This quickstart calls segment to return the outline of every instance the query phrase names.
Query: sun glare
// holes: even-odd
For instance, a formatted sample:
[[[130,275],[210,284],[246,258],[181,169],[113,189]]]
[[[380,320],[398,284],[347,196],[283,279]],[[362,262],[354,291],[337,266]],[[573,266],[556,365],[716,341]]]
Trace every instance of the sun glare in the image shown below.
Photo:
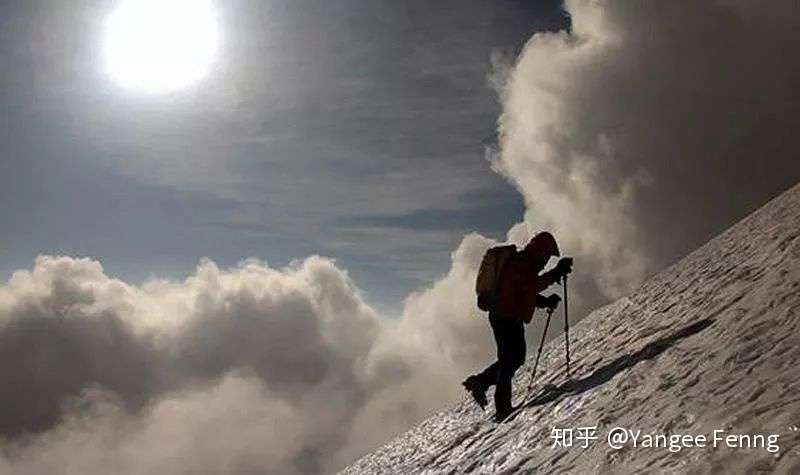
[[[127,88],[153,93],[168,92],[186,87],[206,76],[210,70],[218,48],[219,36],[217,21],[211,0],[122,0],[115,10],[110,14],[105,25],[105,57],[107,72],[115,81]]]

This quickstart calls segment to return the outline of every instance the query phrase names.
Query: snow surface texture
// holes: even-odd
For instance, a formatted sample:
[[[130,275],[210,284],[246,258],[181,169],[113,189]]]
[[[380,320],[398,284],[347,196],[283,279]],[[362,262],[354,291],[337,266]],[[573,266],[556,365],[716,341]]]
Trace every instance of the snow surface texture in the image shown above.
[[[573,383],[565,382],[563,338],[554,338],[544,350],[532,396],[514,419],[500,426],[489,421],[491,416],[466,399],[439,413],[346,469],[344,473],[497,473],[541,471],[547,473],[754,473],[759,472],[800,473],[800,250],[800,184],[644,284],[635,293],[593,312],[571,332]],[[616,426],[647,433],[708,435],[708,446],[671,452],[665,448],[611,448],[605,439],[609,430]],[[714,449],[710,441],[714,429],[730,434],[779,434],[777,454],[762,448],[728,448],[723,441]],[[597,425],[597,439],[584,450],[582,441],[573,440],[573,448],[553,448],[552,428],[574,428]],[[531,354],[515,380],[515,405],[521,402],[535,354]],[[555,390],[539,392],[545,383],[556,384]]]

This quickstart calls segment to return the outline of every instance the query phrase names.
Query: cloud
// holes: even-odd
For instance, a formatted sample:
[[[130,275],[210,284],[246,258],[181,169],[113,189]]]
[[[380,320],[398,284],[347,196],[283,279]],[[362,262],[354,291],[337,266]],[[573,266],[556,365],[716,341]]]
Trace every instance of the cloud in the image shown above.
[[[330,260],[313,256],[278,271],[254,260],[226,272],[207,259],[199,265],[196,274],[182,282],[153,281],[138,287],[107,277],[98,262],[86,259],[41,256],[31,271],[18,271],[0,291],[0,346],[3,380],[12,382],[0,397],[0,428],[5,437],[24,440],[33,435],[35,443],[18,445],[14,459],[38,467],[66,447],[115,434],[109,442],[96,446],[111,457],[83,449],[75,460],[74,472],[114,473],[127,454],[168,472],[170,462],[149,449],[175,450],[181,460],[205,460],[214,439],[230,448],[231,454],[203,462],[210,470],[235,470],[242,462],[236,457],[253,457],[256,464],[315,472],[342,444],[337,441],[365,396],[369,385],[361,376],[366,357],[373,346],[379,322],[373,311],[365,305],[348,276]],[[160,434],[174,436],[181,440],[154,442]],[[294,432],[294,443],[286,447],[281,438]],[[189,443],[194,433],[202,434],[200,445]],[[213,414],[194,417],[206,405]],[[256,430],[255,420],[266,427]],[[290,420],[292,429],[283,430]]]
[[[594,288],[605,299],[623,295],[646,276],[675,260],[798,180],[800,164],[794,156],[798,148],[796,107],[798,59],[787,51],[798,51],[799,41],[793,27],[800,15],[795,1],[774,2],[765,8],[756,8],[747,2],[670,2],[666,4],[595,1],[571,1],[566,4],[572,19],[572,32],[534,34],[512,68],[499,65],[506,78],[492,81],[502,87],[503,114],[500,120],[500,149],[494,158],[494,167],[513,182],[524,196],[528,210],[524,223],[531,229],[554,228],[565,250],[578,256],[578,269],[596,277],[582,286],[584,293]]]
[[[491,241],[472,235],[454,253],[451,273],[429,290],[410,296],[403,317],[381,318],[364,301],[349,276],[330,259],[313,256],[279,270],[252,259],[226,271],[205,259],[185,281],[150,281],[138,287],[107,276],[98,261],[41,255],[31,270],[16,272],[0,290],[0,377],[13,383],[0,396],[0,432],[6,440],[1,467],[21,473],[162,473],[199,470],[226,473],[255,469],[281,473],[318,473],[342,465],[371,446],[424,416],[429,409],[456,397],[463,373],[486,358],[491,339],[474,306],[471,286],[477,261]]]

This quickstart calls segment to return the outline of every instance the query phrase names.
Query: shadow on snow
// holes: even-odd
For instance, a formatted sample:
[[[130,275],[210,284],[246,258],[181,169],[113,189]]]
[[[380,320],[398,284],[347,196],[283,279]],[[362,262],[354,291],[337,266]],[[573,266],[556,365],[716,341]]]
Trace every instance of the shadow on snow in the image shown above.
[[[683,328],[672,334],[649,343],[635,353],[622,355],[604,366],[596,370],[590,375],[584,378],[568,381],[559,386],[551,387],[542,394],[529,401],[524,402],[517,407],[521,409],[543,405],[554,401],[562,396],[577,395],[606,383],[619,373],[632,367],[642,361],[655,358],[679,341],[702,331],[714,323],[714,319],[704,319]]]

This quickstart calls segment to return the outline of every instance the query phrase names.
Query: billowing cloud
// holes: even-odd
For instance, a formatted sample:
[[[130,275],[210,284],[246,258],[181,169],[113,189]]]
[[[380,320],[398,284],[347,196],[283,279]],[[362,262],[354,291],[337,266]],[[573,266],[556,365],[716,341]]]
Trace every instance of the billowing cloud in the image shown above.
[[[1,467],[20,473],[165,473],[200,470],[224,473],[250,469],[315,473],[339,466],[458,394],[458,380],[468,368],[486,358],[490,340],[473,304],[472,287],[476,263],[491,241],[473,235],[455,252],[452,272],[429,290],[410,296],[404,316],[381,319],[364,301],[348,275],[329,259],[313,256],[278,270],[254,259],[224,271],[208,259],[200,263],[195,274],[181,282],[151,281],[137,287],[109,277],[96,260],[40,256],[31,271],[18,271],[0,290],[0,377],[9,383],[0,396],[0,430],[7,441]]]
[[[0,428],[4,436],[26,441],[25,435],[43,434],[32,444],[21,444],[9,460],[38,474],[69,447],[85,445],[76,458],[75,473],[129,471],[137,460],[147,461],[158,472],[168,472],[174,456],[188,463],[222,471],[254,465],[314,472],[339,449],[348,426],[370,388],[363,375],[366,359],[374,343],[380,321],[364,303],[347,275],[330,260],[314,256],[280,271],[253,260],[225,272],[209,261],[202,262],[193,276],[182,282],[151,282],[139,287],[106,277],[99,263],[91,260],[41,256],[32,271],[18,271],[0,291],[0,372],[8,387],[0,396]],[[211,450],[215,440],[228,449]],[[189,443],[195,435],[200,444]]]
[[[795,1],[782,1],[756,7],[751,2],[721,1],[642,3],[575,0],[566,3],[572,19],[572,32],[535,34],[500,84],[504,108],[500,123],[501,141],[493,165],[519,187],[528,207],[525,222],[530,229],[554,229],[567,252],[577,255],[581,272],[594,276],[582,283],[583,294],[601,299],[622,295],[648,275],[670,263],[795,182],[799,175],[797,125],[798,58],[787,52],[800,50],[795,28],[800,12]]]

